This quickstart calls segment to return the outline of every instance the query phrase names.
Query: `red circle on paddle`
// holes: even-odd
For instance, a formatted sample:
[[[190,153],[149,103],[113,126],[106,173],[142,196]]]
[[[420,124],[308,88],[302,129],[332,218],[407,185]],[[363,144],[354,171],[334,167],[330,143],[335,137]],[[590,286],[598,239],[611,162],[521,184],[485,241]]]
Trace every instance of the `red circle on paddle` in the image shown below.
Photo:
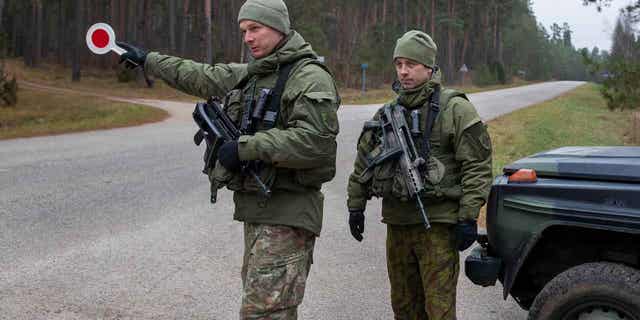
[[[104,48],[108,45],[110,40],[109,35],[104,29],[97,29],[99,30],[95,30],[91,36],[92,43],[98,48]]]

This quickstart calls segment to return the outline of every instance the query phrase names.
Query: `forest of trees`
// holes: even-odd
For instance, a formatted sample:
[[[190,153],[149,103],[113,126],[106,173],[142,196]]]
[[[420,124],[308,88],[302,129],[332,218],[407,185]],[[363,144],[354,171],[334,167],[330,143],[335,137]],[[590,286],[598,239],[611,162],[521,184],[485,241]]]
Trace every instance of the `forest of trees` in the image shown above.
[[[332,69],[341,85],[356,87],[360,84],[360,65],[367,62],[369,86],[391,82],[394,76],[391,57],[395,40],[408,29],[421,29],[432,35],[439,48],[438,62],[444,73],[446,83],[460,82],[462,65],[467,65],[477,85],[509,82],[514,75],[530,80],[566,79],[583,80],[589,77],[579,49],[574,47],[571,38],[572,32],[568,24],[561,23],[546,27],[539,24],[531,10],[529,0],[287,0],[293,28],[304,36]],[[118,59],[113,55],[95,56],[86,49],[84,39],[87,28],[95,22],[107,22],[113,26],[118,39],[152,50],[206,62],[233,62],[246,61],[237,22],[237,12],[245,0],[0,0],[0,43],[2,55],[23,58],[27,66],[35,66],[44,62],[72,66],[76,78],[84,68],[115,69]],[[599,55],[602,51],[589,49]]]
[[[637,35],[637,26],[640,21],[640,0],[636,0],[621,11],[612,35],[612,46],[610,54],[583,51],[584,59],[591,74],[601,79],[603,83],[601,93],[607,101],[608,107],[613,110],[618,109],[637,109],[640,104],[640,62],[640,39]],[[595,3],[598,7],[610,5],[611,0],[583,0],[589,4]]]

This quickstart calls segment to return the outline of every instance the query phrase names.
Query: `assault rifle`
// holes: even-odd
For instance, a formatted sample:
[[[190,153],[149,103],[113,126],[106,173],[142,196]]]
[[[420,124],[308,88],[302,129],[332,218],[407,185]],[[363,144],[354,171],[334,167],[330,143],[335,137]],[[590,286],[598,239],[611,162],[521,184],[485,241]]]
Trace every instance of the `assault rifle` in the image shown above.
[[[426,162],[424,158],[418,153],[412,135],[412,131],[409,127],[405,118],[405,107],[398,105],[394,107],[386,104],[380,116],[379,125],[382,132],[382,153],[370,161],[367,170],[386,161],[391,159],[395,159],[399,160],[402,171],[408,192],[411,197],[416,199],[416,204],[422,215],[424,224],[427,230],[431,227],[423,204],[421,199],[421,195],[425,189],[422,170],[424,169]],[[413,134],[418,129],[416,122],[414,122]]]
[[[205,103],[197,103],[193,114],[193,118],[199,129],[194,136],[194,143],[199,146],[205,139],[207,147],[204,158],[204,166],[203,173],[207,174],[208,170],[213,168],[217,159],[217,153],[220,146],[227,141],[236,141],[242,134],[242,133],[224,111],[217,98],[211,98]],[[251,175],[255,180],[260,188],[262,193],[265,197],[269,197],[272,193],[256,173],[255,168],[258,164],[254,161],[243,162],[241,168],[241,172]],[[215,203],[218,199],[213,187],[212,189],[211,202]]]

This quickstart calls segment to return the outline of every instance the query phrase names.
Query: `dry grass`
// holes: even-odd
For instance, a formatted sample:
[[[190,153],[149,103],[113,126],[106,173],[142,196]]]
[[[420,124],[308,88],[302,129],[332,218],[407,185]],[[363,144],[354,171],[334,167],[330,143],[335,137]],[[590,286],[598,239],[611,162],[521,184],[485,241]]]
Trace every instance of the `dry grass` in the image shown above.
[[[11,73],[16,75],[18,79],[40,84],[62,88],[93,92],[99,94],[110,96],[171,100],[191,102],[197,101],[199,98],[184,94],[168,86],[161,80],[156,80],[153,88],[147,88],[143,85],[136,82],[129,82],[123,83],[116,80],[116,64],[113,70],[99,70],[83,69],[81,82],[71,82],[71,70],[58,65],[44,64],[36,68],[26,68],[21,58],[6,59],[7,70]],[[378,88],[368,89],[364,95],[359,89],[345,88],[340,88],[339,91],[344,104],[364,104],[385,103],[396,97],[389,83]],[[505,85],[498,85],[483,87],[471,86],[451,87],[467,93],[470,93],[509,88],[533,83],[514,79],[513,83]]]
[[[13,107],[0,107],[0,139],[5,139],[46,135],[130,126],[162,120],[168,118],[168,113],[159,109],[143,106],[111,101],[96,97],[65,93],[54,93],[28,89],[19,89],[18,94],[18,104]]]
[[[363,95],[361,90],[349,88],[344,88],[340,89],[340,94],[342,99],[342,103],[347,104],[380,104],[388,102],[395,98],[396,94],[391,89],[391,84],[381,86],[381,88],[369,89]],[[531,82],[515,79],[512,83],[503,85],[496,85],[481,87],[471,85],[469,86],[446,86],[446,87],[455,89],[469,94],[478,92],[496,90],[510,88],[532,84],[536,82]]]
[[[636,112],[632,114],[632,120],[633,124],[632,128],[632,132],[631,134],[633,143],[637,145],[640,145],[640,112]]]
[[[184,94],[168,86],[159,80],[156,80],[153,88],[149,88],[134,81],[130,82],[117,82],[116,69],[107,71],[99,70],[83,69],[81,81],[77,82],[71,81],[71,70],[58,65],[44,64],[36,68],[29,68],[25,67],[22,59],[6,59],[6,66],[8,73],[16,75],[18,81],[26,81],[38,84],[79,91],[92,92],[100,95],[133,98],[142,98],[170,100],[192,102],[197,101],[199,98]]]

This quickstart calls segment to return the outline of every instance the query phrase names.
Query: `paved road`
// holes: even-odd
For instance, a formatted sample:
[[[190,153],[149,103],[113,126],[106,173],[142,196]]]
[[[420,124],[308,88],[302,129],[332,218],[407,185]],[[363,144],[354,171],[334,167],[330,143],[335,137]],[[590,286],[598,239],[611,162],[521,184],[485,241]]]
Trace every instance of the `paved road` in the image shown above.
[[[241,224],[233,222],[230,192],[220,194],[221,201],[213,207],[208,204],[208,181],[200,172],[201,152],[191,143],[195,127],[190,121],[191,104],[146,100],[140,102],[168,109],[173,117],[165,122],[131,128],[37,138],[0,141],[0,297],[0,319],[235,319],[239,305],[241,250]],[[370,117],[378,106],[366,106],[345,106],[340,109],[341,128],[337,178],[325,186],[326,199],[323,235],[319,239],[305,299],[300,311],[302,319],[390,319],[392,315],[389,304],[384,251],[384,227],[379,221],[380,202],[369,203],[365,240],[359,244],[350,238],[345,217],[346,180],[354,158],[353,150],[362,122]],[[556,82],[470,95],[482,117],[486,119],[556,96],[581,84],[577,82]],[[501,286],[486,288],[475,287],[461,275],[458,315],[459,319],[523,319],[527,316],[512,300],[502,301]]]

